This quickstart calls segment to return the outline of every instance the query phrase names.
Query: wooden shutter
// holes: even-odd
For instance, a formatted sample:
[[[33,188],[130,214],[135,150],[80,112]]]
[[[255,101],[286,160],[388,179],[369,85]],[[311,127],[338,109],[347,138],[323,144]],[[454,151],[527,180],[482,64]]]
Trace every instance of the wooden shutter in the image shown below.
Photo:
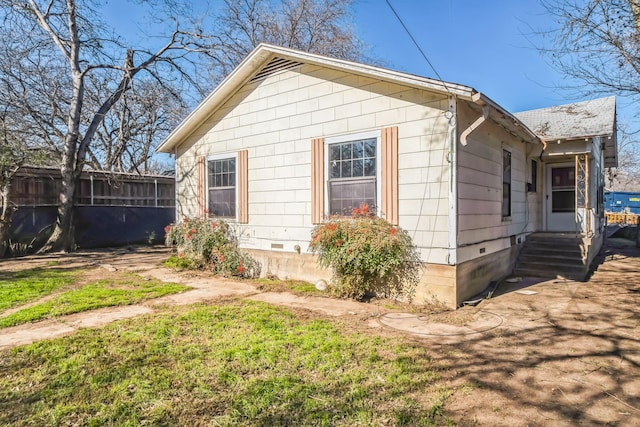
[[[248,224],[248,150],[243,150],[238,152],[237,157],[237,183],[238,205],[238,222],[242,224]]]
[[[196,159],[196,177],[197,181],[196,185],[197,197],[197,208],[198,210],[195,216],[198,217],[206,217],[206,182],[207,176],[206,161],[205,156],[198,156]]]
[[[393,225],[398,225],[398,130],[397,126],[382,129],[381,148],[381,211],[383,217]]]
[[[311,140],[311,189],[312,193],[311,198],[311,218],[312,224],[321,224],[324,216],[324,138],[317,138]]]

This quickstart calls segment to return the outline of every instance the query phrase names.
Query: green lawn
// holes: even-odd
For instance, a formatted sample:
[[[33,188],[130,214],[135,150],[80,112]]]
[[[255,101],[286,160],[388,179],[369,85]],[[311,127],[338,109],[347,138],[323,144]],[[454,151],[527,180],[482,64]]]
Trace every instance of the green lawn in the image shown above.
[[[82,330],[73,336],[24,346],[0,354],[0,425],[36,425],[212,425],[217,426],[342,425],[346,426],[445,425],[449,423],[441,408],[451,391],[439,385],[439,375],[424,347],[399,338],[387,339],[350,331],[331,321],[300,319],[285,309],[261,303],[244,301],[215,306],[165,308],[163,313],[118,322],[101,329]]]
[[[301,295],[310,295],[319,296],[325,293],[316,288],[315,285],[308,282],[296,280],[287,280],[263,278],[253,280],[259,290],[266,292],[289,292]]]
[[[54,268],[42,269],[30,269],[16,272],[6,271],[0,271],[0,313],[6,310],[29,302],[43,297],[72,283],[77,278],[77,271],[72,271]]]
[[[181,284],[167,283],[153,279],[146,279],[134,274],[124,274],[117,278],[97,281],[59,294],[45,302],[23,309],[4,317],[0,318],[0,328],[7,327],[54,317],[111,306],[131,305],[141,301],[183,291],[190,288]],[[57,280],[47,278],[43,272],[52,272],[52,270],[30,270],[31,274],[26,275],[27,280],[17,280],[11,288],[16,290],[20,293],[20,284],[39,283],[39,288],[44,289],[43,283],[52,283],[56,285],[49,286],[49,293],[65,285],[73,283],[73,278],[80,275],[79,271],[68,273],[61,278],[57,278],[56,274],[51,275]],[[44,291],[39,294],[31,292],[31,298],[23,298],[23,303],[44,295]],[[68,279],[63,284],[62,278]],[[5,300],[10,300],[8,295]]]

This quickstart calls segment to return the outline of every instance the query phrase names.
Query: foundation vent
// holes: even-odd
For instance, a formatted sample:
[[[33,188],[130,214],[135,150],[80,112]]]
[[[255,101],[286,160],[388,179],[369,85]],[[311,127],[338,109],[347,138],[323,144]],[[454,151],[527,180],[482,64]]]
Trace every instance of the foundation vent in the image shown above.
[[[254,82],[268,77],[282,71],[288,70],[302,65],[302,63],[295,61],[285,59],[281,58],[275,57],[256,74],[249,82]]]

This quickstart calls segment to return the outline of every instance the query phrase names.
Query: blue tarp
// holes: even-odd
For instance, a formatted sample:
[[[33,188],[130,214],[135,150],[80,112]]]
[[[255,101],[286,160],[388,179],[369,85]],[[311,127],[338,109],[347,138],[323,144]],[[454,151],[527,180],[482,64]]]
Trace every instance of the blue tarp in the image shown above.
[[[607,192],[605,195],[605,210],[608,212],[624,212],[628,211],[629,213],[640,214],[640,192]]]
[[[164,226],[174,222],[175,214],[175,207],[169,207],[77,206],[74,213],[75,219],[75,236],[76,244],[79,249],[107,247],[149,242],[158,243],[164,241]],[[11,225],[10,237],[12,241],[27,244],[32,244],[37,247],[44,243],[52,231],[57,215],[57,208],[52,206],[20,207],[14,214]]]

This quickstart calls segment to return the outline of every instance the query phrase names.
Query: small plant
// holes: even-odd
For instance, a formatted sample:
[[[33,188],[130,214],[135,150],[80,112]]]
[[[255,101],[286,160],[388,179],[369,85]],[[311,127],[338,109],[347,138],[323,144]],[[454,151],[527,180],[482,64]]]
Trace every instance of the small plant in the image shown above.
[[[218,274],[247,278],[259,277],[260,266],[254,259],[239,249],[235,231],[226,223],[220,220],[198,219],[185,218],[182,223],[165,226],[165,245],[175,248],[176,254],[169,259],[170,264],[183,268],[206,268]]]
[[[7,243],[11,257],[19,257],[27,255],[33,251],[33,245],[35,238],[28,243],[22,242],[14,242],[10,239]]]
[[[351,217],[330,217],[322,224],[316,226],[312,232],[312,238],[309,249],[318,255],[320,266],[329,267],[333,270],[332,292],[338,296],[360,299],[369,294],[385,297],[405,297],[410,300],[418,282],[421,265],[419,254],[407,232],[392,225],[384,219],[376,217],[370,213],[368,206],[363,205],[358,209],[354,209]]]

